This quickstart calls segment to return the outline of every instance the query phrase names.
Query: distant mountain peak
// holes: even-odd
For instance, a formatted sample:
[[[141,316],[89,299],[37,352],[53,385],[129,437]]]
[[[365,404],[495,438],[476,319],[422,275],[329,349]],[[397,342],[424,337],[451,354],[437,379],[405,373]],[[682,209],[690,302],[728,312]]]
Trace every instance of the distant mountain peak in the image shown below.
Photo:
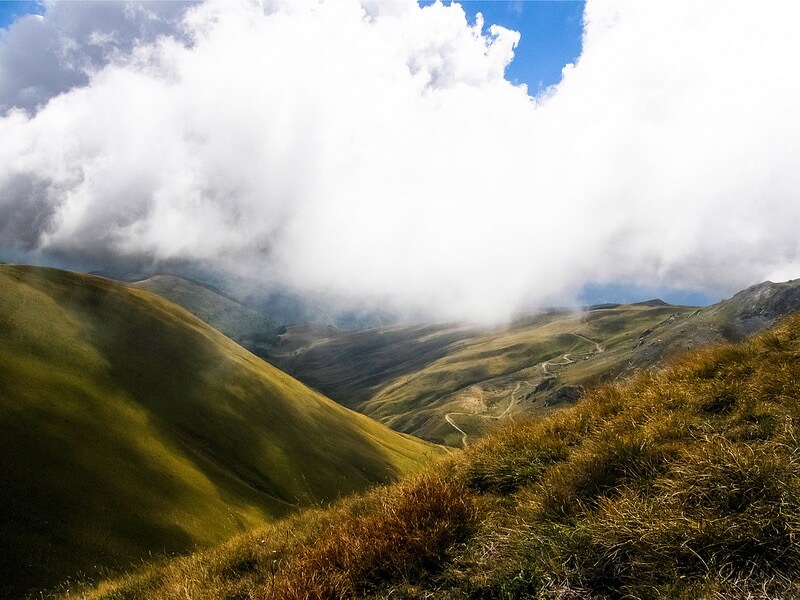
[[[630,304],[633,306],[656,307],[670,306],[668,305],[670,304],[660,299],[652,299],[650,300],[634,303]]]

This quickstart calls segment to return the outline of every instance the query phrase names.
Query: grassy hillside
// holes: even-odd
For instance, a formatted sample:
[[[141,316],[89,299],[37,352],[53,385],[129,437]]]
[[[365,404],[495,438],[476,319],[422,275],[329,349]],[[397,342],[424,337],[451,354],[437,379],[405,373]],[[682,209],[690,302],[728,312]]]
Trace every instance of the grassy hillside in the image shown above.
[[[221,541],[241,531],[283,516],[299,507],[328,501],[378,482],[389,482],[436,452],[430,446],[394,432],[331,401],[254,356],[183,309],[152,294],[104,279],[49,269],[1,265],[0,270],[0,474],[0,597],[51,585],[71,575],[130,566],[132,561],[163,552],[182,552]]]
[[[331,328],[293,326],[281,336],[281,343],[269,350],[269,360],[331,397],[396,429],[457,447],[488,432],[500,422],[526,415],[539,415],[576,399],[581,387],[618,374],[628,367],[632,353],[640,342],[642,333],[694,313],[696,309],[654,303],[589,310],[581,313],[550,312],[506,328],[489,330],[457,325],[402,325],[349,333]]]
[[[509,327],[491,330],[447,325],[406,325],[348,333],[331,328],[289,327],[278,346],[265,350],[272,362],[337,401],[377,419],[395,429],[455,447],[470,443],[508,419],[541,415],[575,401],[587,386],[627,376],[642,368],[661,365],[676,352],[720,342],[740,340],[773,324],[779,318],[800,307],[800,280],[777,284],[766,282],[738,293],[733,298],[705,308],[670,306],[658,300],[630,305],[605,305],[579,312],[552,312],[520,321]]]
[[[685,355],[659,373],[643,373],[624,383],[605,385],[589,392],[578,404],[537,422],[507,424],[461,453],[404,482],[340,503],[330,510],[301,513],[288,522],[250,533],[214,550],[147,568],[94,589],[75,592],[69,598],[218,598],[333,599],[358,597],[511,599],[516,598],[708,598],[796,598],[800,593],[800,390],[800,314],[746,343],[723,345]]]
[[[130,284],[136,287],[158,295],[179,305],[234,340],[249,347],[254,344],[270,344],[278,341],[276,327],[266,316],[236,300],[206,286],[183,278],[167,275],[158,275]]]
[[[400,431],[413,432],[421,437],[458,446],[489,431],[501,420],[547,413],[553,408],[575,400],[583,387],[615,376],[626,368],[632,351],[643,332],[671,319],[676,319],[691,313],[694,309],[664,305],[633,305],[592,310],[581,313],[550,313],[506,329],[487,332],[474,337],[419,370],[395,379],[356,408]]]

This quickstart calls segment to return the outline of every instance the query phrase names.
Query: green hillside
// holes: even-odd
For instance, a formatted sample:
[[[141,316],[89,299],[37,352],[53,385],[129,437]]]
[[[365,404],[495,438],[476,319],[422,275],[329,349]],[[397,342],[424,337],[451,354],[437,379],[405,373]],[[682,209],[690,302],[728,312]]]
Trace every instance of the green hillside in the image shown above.
[[[248,347],[254,343],[269,344],[277,341],[276,327],[266,316],[236,300],[199,283],[176,276],[166,275],[157,275],[132,283],[134,287],[154,293],[181,306],[235,341]]]
[[[543,414],[576,399],[583,387],[601,380],[612,378],[629,368],[632,354],[641,343],[642,334],[693,314],[697,309],[654,303],[592,309],[581,312],[555,311],[529,318],[504,328],[490,329],[451,325],[402,325],[355,332],[294,325],[281,335],[281,342],[268,350],[270,361],[337,401],[366,414],[398,430],[452,446],[460,446],[490,431],[500,422],[519,417]]]
[[[241,531],[283,516],[299,507],[325,502],[380,482],[389,482],[439,451],[345,409],[260,360],[183,309],[147,292],[100,278],[50,269],[0,265],[0,557],[0,598],[50,586],[70,576],[128,567],[135,561],[165,552],[182,552],[221,541]]]
[[[169,600],[182,598],[341,599],[353,598],[444,599],[583,599],[770,600],[800,598],[800,341],[799,314],[746,343],[722,345],[683,355],[662,371],[641,373],[626,382],[604,385],[588,392],[575,406],[535,421],[508,423],[465,451],[454,453],[424,473],[339,504],[329,510],[300,513],[290,521],[244,535],[218,548],[159,565],[69,596],[86,600],[131,598]]]
[[[506,420],[543,415],[575,401],[588,386],[630,375],[643,368],[658,366],[680,351],[726,341],[736,341],[763,330],[800,306],[800,280],[776,284],[767,282],[743,290],[730,299],[705,308],[673,306],[657,300],[628,305],[604,305],[577,312],[554,311],[520,320],[508,327],[487,330],[455,325],[401,325],[354,332],[304,326],[290,326],[278,344],[263,349],[271,362],[339,402],[383,422],[394,429],[453,446],[467,445]]]
[[[612,378],[627,365],[630,354],[642,332],[667,320],[691,312],[689,307],[632,305],[586,311],[582,313],[562,312],[549,313],[506,329],[485,332],[452,349],[448,354],[419,370],[397,378],[358,406],[358,410],[396,429],[452,445],[461,445],[488,432],[500,421],[522,416],[540,415],[557,406],[574,401],[585,386]]]

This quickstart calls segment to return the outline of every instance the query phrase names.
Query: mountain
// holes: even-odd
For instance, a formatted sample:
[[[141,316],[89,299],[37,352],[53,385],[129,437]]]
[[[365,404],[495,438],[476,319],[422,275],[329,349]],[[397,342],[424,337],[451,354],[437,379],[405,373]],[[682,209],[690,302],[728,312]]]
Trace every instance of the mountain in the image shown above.
[[[624,377],[642,369],[660,365],[680,351],[724,341],[740,340],[773,324],[777,319],[800,308],[800,280],[776,284],[767,282],[744,290],[728,300],[704,308],[672,306],[658,299],[629,305],[599,305],[579,311],[553,311],[520,320],[508,327],[491,330],[451,325],[409,325],[355,332],[289,326],[276,347],[262,350],[269,360],[337,401],[401,431],[453,446],[466,445],[507,419],[544,414],[576,400],[587,386]]]
[[[781,318],[800,309],[800,280],[792,280],[781,283],[763,282],[739,292],[731,298],[693,312],[682,318],[663,323],[659,328],[644,332],[641,342],[632,353],[629,371],[661,363],[666,358],[678,351],[699,347],[709,344],[727,341],[740,341],[771,326]]]
[[[203,547],[292,512],[299,507],[324,503],[378,483],[385,483],[418,466],[440,450],[398,433],[335,403],[259,359],[181,307],[148,292],[97,277],[44,268],[1,265],[0,270],[0,475],[0,598],[51,586],[69,577],[123,569],[144,558]]]
[[[157,275],[132,283],[133,286],[156,294],[177,304],[217,329],[230,338],[244,345],[259,343],[273,343],[277,341],[276,326],[262,314],[220,291],[194,281],[171,275]]]
[[[262,598],[266,600],[299,600],[310,598],[616,599],[620,598],[787,599],[800,597],[800,338],[800,314],[753,339],[737,344],[724,344],[676,357],[667,368],[590,390],[577,405],[541,419],[506,423],[465,451],[452,454],[422,474],[339,503],[325,511],[298,514],[295,518],[239,537],[226,545],[182,559],[144,567],[132,575],[68,596],[68,600],[209,598]]]
[[[413,432],[424,438],[452,445],[466,445],[493,429],[500,421],[527,416],[540,416],[577,399],[585,387],[616,377],[627,367],[630,354],[642,332],[693,312],[692,307],[630,305],[596,308],[580,312],[551,312],[504,329],[483,332],[453,348],[445,355],[420,369],[396,378],[355,408],[399,431]]]

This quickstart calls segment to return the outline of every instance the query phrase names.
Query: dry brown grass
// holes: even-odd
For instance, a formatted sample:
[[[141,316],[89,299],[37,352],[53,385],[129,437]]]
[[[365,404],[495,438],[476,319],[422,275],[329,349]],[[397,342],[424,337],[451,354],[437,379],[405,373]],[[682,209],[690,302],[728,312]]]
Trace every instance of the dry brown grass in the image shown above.
[[[172,600],[191,598],[241,598],[270,600],[311,599],[323,600],[359,597],[380,586],[436,574],[449,559],[451,553],[475,528],[477,515],[472,497],[461,484],[435,472],[414,477],[395,486],[380,488],[361,497],[345,500],[327,509],[307,511],[283,522],[234,540],[216,549],[152,565],[125,577],[65,593],[67,598],[131,600],[141,598]]]
[[[473,528],[476,514],[471,497],[461,485],[437,476],[428,476],[399,488],[397,493],[385,498],[370,514],[346,521],[315,538],[287,563],[274,589],[266,589],[263,597],[284,600],[323,600],[359,597],[374,589],[398,581],[408,581],[424,576],[435,575],[446,561],[452,548],[467,537]]]

